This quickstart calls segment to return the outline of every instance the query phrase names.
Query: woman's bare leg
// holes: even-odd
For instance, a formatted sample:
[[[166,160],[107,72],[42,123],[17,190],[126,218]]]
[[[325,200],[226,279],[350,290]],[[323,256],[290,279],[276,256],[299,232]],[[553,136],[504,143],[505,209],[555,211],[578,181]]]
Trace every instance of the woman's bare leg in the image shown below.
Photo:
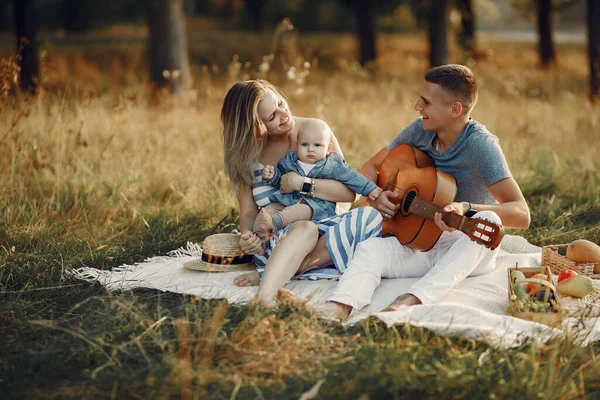
[[[273,228],[272,220],[271,216],[277,213],[281,213],[285,225],[301,220],[310,221],[312,214],[312,209],[306,204],[301,204],[285,207],[278,203],[274,203],[264,208],[267,211],[259,213],[255,221],[254,228],[255,232],[261,232],[266,241],[268,238],[268,234]],[[242,274],[236,277],[232,282],[237,286],[242,287],[259,285],[260,281],[260,277],[257,271]],[[264,250],[260,254],[264,254]]]
[[[297,275],[299,275],[312,269],[320,268],[329,266],[333,265],[331,257],[326,247],[326,238],[323,234],[319,239],[314,249],[306,256],[298,270]]]
[[[274,249],[270,256],[258,289],[257,298],[268,305],[273,304],[278,290],[283,287],[288,280],[294,276],[307,254],[313,250],[318,240],[318,231],[314,223],[306,221],[299,221],[291,225],[288,233]]]

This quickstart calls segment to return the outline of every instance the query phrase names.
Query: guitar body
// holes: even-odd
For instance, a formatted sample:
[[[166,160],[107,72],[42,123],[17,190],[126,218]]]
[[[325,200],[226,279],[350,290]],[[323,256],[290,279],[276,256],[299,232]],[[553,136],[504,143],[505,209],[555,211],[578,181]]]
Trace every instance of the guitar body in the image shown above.
[[[425,152],[404,144],[396,147],[390,152],[378,170],[378,186],[386,190],[390,190],[400,195],[399,202],[401,207],[393,219],[383,221],[383,236],[394,236],[404,245],[422,251],[426,251],[432,248],[440,237],[442,232],[436,224],[433,219],[422,217],[409,211],[415,195],[429,201],[438,206],[443,207],[453,202],[457,191],[455,178],[449,174],[435,169],[432,159]]]

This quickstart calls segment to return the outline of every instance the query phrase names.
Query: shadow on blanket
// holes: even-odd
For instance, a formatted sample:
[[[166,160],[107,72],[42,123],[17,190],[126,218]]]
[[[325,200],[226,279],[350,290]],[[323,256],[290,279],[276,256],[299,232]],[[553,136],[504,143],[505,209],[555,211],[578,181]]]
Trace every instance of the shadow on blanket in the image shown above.
[[[600,339],[600,323],[598,318],[590,319],[583,330],[574,318],[565,319],[562,330],[550,328],[540,324],[507,316],[506,311],[509,304],[507,292],[508,286],[506,269],[518,263],[521,268],[540,265],[541,249],[530,244],[521,237],[508,235],[504,238],[494,273],[468,278],[453,288],[435,304],[426,306],[415,306],[388,313],[379,312],[400,294],[405,292],[416,279],[384,279],[376,291],[371,304],[363,309],[352,313],[346,324],[353,324],[373,314],[389,325],[406,323],[427,328],[438,333],[454,336],[459,335],[484,341],[504,347],[518,345],[529,339],[545,341],[568,331],[571,338],[575,334],[582,335],[581,345]],[[106,271],[83,267],[72,272],[76,277],[88,281],[98,281],[112,290],[128,290],[139,287],[153,288],[165,291],[192,294],[208,299],[223,298],[232,303],[242,303],[250,301],[256,293],[257,287],[238,288],[231,282],[239,273],[207,273],[189,270],[183,267],[184,262],[199,257],[201,250],[200,246],[189,243],[186,249],[178,249],[166,256],[154,257],[136,265],[125,265]],[[308,304],[313,305],[326,300],[337,283],[335,279],[315,279],[323,276],[312,275],[303,280],[291,281],[285,286],[301,297],[310,298]],[[331,277],[331,273],[324,272]]]

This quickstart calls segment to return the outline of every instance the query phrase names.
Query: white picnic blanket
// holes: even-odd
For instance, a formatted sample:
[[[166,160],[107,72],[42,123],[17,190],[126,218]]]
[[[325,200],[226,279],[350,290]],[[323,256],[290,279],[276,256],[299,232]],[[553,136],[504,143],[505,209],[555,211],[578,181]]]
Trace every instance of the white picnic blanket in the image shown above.
[[[584,324],[574,318],[564,318],[562,329],[557,329],[505,315],[509,305],[507,269],[518,263],[520,268],[540,265],[541,248],[532,245],[520,236],[506,235],[503,241],[496,270],[489,274],[468,278],[452,289],[435,304],[408,307],[394,312],[379,312],[400,294],[405,292],[416,279],[384,279],[376,291],[371,304],[362,310],[354,311],[346,323],[351,324],[373,315],[379,318],[389,325],[406,323],[429,329],[440,334],[477,339],[503,347],[517,346],[528,339],[543,341],[562,335],[577,336],[582,346],[600,339],[600,318],[587,318]],[[205,273],[184,268],[183,263],[201,256],[201,248],[198,244],[188,243],[187,247],[170,252],[167,256],[154,257],[134,265],[124,265],[109,271],[85,267],[72,271],[77,278],[89,281],[98,281],[111,290],[128,290],[142,287],[196,295],[206,299],[223,298],[232,303],[247,303],[256,295],[257,287],[238,288],[231,282],[241,272],[221,273]],[[300,297],[309,298],[309,306],[325,301],[337,283],[333,280],[304,280],[290,282],[285,286]]]

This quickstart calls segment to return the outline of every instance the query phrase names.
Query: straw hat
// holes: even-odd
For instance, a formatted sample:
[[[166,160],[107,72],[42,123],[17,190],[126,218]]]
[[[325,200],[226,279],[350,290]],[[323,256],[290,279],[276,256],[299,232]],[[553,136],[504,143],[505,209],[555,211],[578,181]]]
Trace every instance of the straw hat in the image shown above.
[[[239,244],[239,235],[234,233],[221,233],[208,236],[204,240],[201,258],[189,261],[184,263],[184,267],[194,270],[209,272],[223,272],[246,271],[254,270],[256,268],[253,262],[252,256],[244,253]]]

